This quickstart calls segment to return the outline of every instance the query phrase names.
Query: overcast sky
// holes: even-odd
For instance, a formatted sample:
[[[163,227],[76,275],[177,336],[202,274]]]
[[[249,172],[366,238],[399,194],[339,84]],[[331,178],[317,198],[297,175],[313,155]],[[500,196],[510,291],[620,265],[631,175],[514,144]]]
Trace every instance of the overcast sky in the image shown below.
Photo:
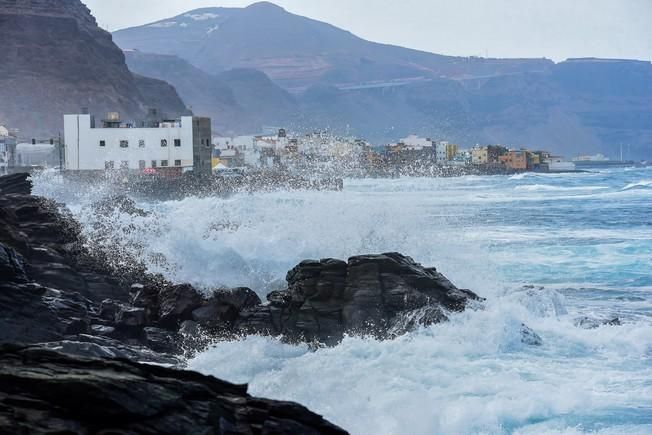
[[[274,2],[294,13],[327,22],[350,31],[366,39],[450,55],[477,55],[495,57],[547,57],[558,61],[570,57],[594,57],[652,59],[652,0],[278,0]],[[195,8],[214,6],[246,6],[253,1],[239,0],[81,0],[88,5],[102,27],[111,30],[143,24],[174,16]]]

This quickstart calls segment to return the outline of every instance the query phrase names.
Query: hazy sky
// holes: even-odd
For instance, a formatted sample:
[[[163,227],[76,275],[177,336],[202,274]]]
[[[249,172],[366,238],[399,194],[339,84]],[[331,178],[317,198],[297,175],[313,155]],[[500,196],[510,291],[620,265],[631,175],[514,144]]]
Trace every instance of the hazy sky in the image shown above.
[[[652,0],[278,0],[274,2],[294,13],[327,22],[350,31],[366,39],[444,54],[501,57],[547,57],[558,61],[570,57],[594,56],[598,57],[652,59]],[[245,0],[81,0],[88,5],[102,27],[112,30],[146,23],[170,17],[195,8],[214,6],[245,6],[253,2]]]

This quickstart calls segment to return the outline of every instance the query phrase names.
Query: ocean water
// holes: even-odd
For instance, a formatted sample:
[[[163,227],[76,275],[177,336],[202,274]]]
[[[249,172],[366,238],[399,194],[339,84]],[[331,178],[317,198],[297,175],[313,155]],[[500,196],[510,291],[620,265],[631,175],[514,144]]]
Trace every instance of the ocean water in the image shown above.
[[[285,273],[303,258],[346,257],[357,254],[399,251],[428,266],[435,266],[460,287],[470,288],[488,299],[484,309],[453,315],[450,322],[421,329],[391,342],[348,336],[339,347],[312,350],[257,336],[219,344],[189,360],[189,368],[239,383],[249,383],[251,394],[277,399],[298,401],[355,434],[652,434],[652,168],[637,169],[611,169],[579,174],[537,174],[439,179],[346,180],[344,192],[282,192],[237,195],[227,199],[197,198],[158,203],[138,203],[151,213],[140,218],[117,212],[110,216],[98,216],[89,204],[107,192],[101,185],[89,191],[72,191],[51,175],[36,176],[36,192],[66,202],[101,249],[126,250],[139,256],[152,271],[162,272],[171,279],[207,289],[223,286],[248,285],[261,295],[283,285]],[[523,344],[518,333],[522,322],[542,336],[543,346],[534,347]],[[597,322],[617,317],[622,324],[586,329],[577,325],[582,317]]]

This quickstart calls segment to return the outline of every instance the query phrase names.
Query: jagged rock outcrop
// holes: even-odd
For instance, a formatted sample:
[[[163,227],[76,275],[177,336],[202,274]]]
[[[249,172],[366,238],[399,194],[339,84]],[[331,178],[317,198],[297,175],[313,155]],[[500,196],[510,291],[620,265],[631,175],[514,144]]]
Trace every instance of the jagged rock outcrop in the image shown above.
[[[459,289],[433,268],[425,268],[399,253],[351,257],[348,262],[331,259],[302,262],[287,274],[288,289],[271,293],[266,304],[249,288],[219,289],[204,294],[186,284],[172,284],[137,267],[123,271],[88,251],[80,226],[59,204],[27,194],[31,183],[25,174],[0,178],[0,343],[15,343],[0,347],[0,433],[262,433],[345,433],[299,405],[253,398],[241,387],[194,373],[141,365],[131,361],[148,362],[170,366],[183,366],[182,353],[200,349],[211,341],[252,333],[279,336],[288,340],[335,344],[347,333],[389,338],[417,327],[447,320],[447,312],[461,311],[480,298],[471,291]],[[113,206],[134,213],[142,213],[128,198],[116,197],[115,201],[98,204],[98,213],[109,213]],[[26,347],[18,342],[39,345]]]
[[[247,385],[234,385],[209,376],[120,360],[75,358],[41,348],[6,345],[0,347],[0,432],[15,435],[49,433],[85,434],[91,433],[158,434],[346,434],[343,430],[298,404],[254,398],[247,393]]]
[[[584,329],[596,329],[603,326],[618,326],[622,325],[621,321],[619,317],[613,317],[604,319],[588,317],[589,316],[583,316],[575,320],[574,324],[578,327]]]
[[[173,89],[161,81],[136,79],[127,68],[122,51],[113,43],[111,34],[100,28],[86,6],[79,0],[0,0],[0,40],[2,44],[2,60],[0,66],[0,124],[19,129],[24,137],[52,137],[62,130],[64,113],[78,113],[83,106],[100,116],[110,112],[119,112],[126,118],[145,118],[147,107],[162,104],[159,109],[173,116],[185,110],[185,106]],[[150,101],[151,95],[157,95],[157,101]]]
[[[303,261],[287,274],[288,289],[269,293],[266,304],[249,288],[219,289],[201,296],[189,285],[176,285],[140,286],[132,301],[133,306],[119,308],[114,318],[119,327],[133,327],[154,326],[170,330],[190,330],[194,336],[200,332],[219,339],[251,334],[273,335],[294,342],[305,341],[335,345],[347,334],[370,335],[383,339],[403,334],[419,326],[426,326],[448,320],[448,313],[462,311],[470,304],[481,299],[473,292],[455,287],[451,282],[433,268],[425,268],[410,258],[398,253],[351,257],[348,262],[332,259]]]
[[[389,338],[406,332],[415,327],[445,321],[449,312],[462,311],[472,302],[480,299],[474,292],[459,289],[433,268],[426,268],[398,253],[351,257],[348,262],[332,259],[303,261],[287,274],[288,289],[268,294],[265,305],[249,288],[219,289],[209,292],[199,292],[190,285],[170,283],[161,277],[148,274],[128,252],[119,254],[132,265],[114,261],[100,250],[89,251],[79,225],[58,205],[51,201],[25,194],[2,194],[6,191],[30,191],[30,182],[25,175],[0,177],[0,269],[3,273],[0,282],[0,305],[4,313],[0,321],[0,341],[20,341],[28,343],[55,342],[56,346],[94,354],[141,354],[143,359],[152,361],[152,353],[142,351],[148,348],[161,354],[180,354],[190,346],[201,346],[207,341],[197,338],[202,335],[222,339],[244,334],[267,334],[293,341],[314,341],[335,345],[346,333]],[[134,214],[144,213],[127,197],[114,197],[95,206],[97,213],[106,214],[115,208]],[[170,357],[161,355],[162,360],[169,363]],[[189,335],[190,341],[181,339]]]
[[[459,289],[434,268],[425,268],[410,258],[398,253],[387,253],[379,255],[352,256],[347,262],[335,259],[311,260],[302,262],[287,274],[288,290],[271,293],[268,297],[269,304],[244,310],[236,323],[237,328],[250,332],[263,332],[306,340],[333,343],[339,341],[345,333],[369,335],[374,335],[382,338],[403,333],[419,325],[425,326],[447,320],[447,312],[464,310],[470,302],[480,300],[476,294],[468,290]]]
[[[20,174],[15,174],[3,176],[2,181],[0,185],[0,194],[5,195],[13,194],[30,195],[32,187],[31,181],[27,180],[27,174],[19,173]]]
[[[0,178],[0,309],[0,342],[15,341],[29,343],[69,341],[85,343],[99,340],[100,345],[116,350],[117,345],[134,346],[134,354],[154,341],[157,352],[179,352],[176,329],[164,333],[153,330],[156,325],[137,322],[131,301],[133,290],[131,286],[135,279],[151,286],[166,284],[159,278],[146,275],[140,268],[117,271],[111,269],[111,265],[91,256],[86,249],[79,225],[62,207],[52,201],[30,195],[31,183],[25,173]],[[152,353],[144,352],[144,359],[151,360]],[[109,306],[115,307],[111,313]]]

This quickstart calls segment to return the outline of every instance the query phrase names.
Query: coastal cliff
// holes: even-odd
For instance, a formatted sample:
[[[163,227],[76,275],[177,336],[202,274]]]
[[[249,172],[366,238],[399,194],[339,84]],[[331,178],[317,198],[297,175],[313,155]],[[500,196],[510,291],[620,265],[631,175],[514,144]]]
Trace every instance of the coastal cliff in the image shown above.
[[[0,36],[3,60],[0,64],[0,124],[20,129],[21,134],[34,137],[55,135],[62,129],[64,113],[78,113],[83,106],[99,116],[108,112],[119,112],[126,118],[144,117],[149,106],[155,106],[171,115],[182,113],[186,108],[174,89],[160,80],[151,80],[145,83],[134,77],[127,67],[123,53],[113,42],[111,34],[100,28],[88,9],[78,0],[0,0]],[[160,94],[156,101],[149,98],[153,94]],[[157,92],[150,92],[153,85]]]

